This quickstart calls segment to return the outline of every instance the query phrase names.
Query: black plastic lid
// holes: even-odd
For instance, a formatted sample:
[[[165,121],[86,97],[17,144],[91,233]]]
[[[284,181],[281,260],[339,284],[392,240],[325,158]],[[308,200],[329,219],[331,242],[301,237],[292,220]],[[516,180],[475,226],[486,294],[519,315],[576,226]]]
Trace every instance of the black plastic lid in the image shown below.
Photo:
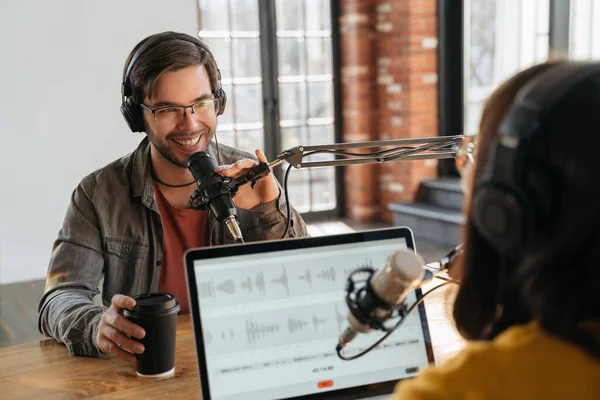
[[[134,314],[154,314],[179,310],[180,306],[174,296],[170,294],[160,293],[147,293],[149,294],[144,294],[133,297],[136,301],[136,305],[131,309],[125,310]]]

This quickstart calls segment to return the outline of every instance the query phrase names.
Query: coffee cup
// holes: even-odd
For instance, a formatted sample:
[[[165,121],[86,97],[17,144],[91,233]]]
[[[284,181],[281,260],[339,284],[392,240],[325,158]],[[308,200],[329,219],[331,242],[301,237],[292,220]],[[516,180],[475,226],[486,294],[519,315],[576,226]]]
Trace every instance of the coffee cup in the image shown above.
[[[180,309],[180,305],[172,294],[149,293],[133,297],[137,304],[133,308],[124,310],[124,315],[127,319],[143,328],[146,334],[144,338],[137,340],[144,345],[145,349],[142,354],[137,354],[136,369],[137,375],[142,378],[165,379],[174,376],[175,372],[174,361],[175,355],[177,314]]]

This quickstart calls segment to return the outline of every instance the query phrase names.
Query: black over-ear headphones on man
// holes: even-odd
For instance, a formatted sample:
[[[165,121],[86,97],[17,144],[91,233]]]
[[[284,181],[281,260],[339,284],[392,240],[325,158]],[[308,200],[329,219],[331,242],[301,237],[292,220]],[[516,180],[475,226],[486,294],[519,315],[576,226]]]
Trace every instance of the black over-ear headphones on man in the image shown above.
[[[209,57],[208,63],[213,63],[217,74],[217,87],[212,94],[218,99],[218,104],[217,115],[223,114],[226,104],[226,92],[222,89],[220,72],[213,56],[208,47],[198,39],[184,33],[168,32],[167,34],[154,36],[146,40],[131,57],[128,63],[123,77],[121,90],[122,94],[122,103],[120,109],[128,125],[133,132],[143,132],[145,129],[141,107],[131,99],[132,91],[129,75],[136,61],[146,50],[159,44],[165,41],[174,40],[183,40],[191,43],[195,45],[203,52],[207,53]]]
[[[545,219],[550,217],[552,206],[552,180],[547,171],[533,161],[530,152],[538,137],[547,129],[546,124],[548,115],[566,95],[589,78],[600,79],[600,63],[586,62],[560,62],[541,73],[519,90],[514,102],[499,128],[499,136],[491,150],[489,161],[481,178],[476,184],[472,204],[472,217],[474,225],[489,244],[502,254],[510,254],[526,244],[535,234]]]

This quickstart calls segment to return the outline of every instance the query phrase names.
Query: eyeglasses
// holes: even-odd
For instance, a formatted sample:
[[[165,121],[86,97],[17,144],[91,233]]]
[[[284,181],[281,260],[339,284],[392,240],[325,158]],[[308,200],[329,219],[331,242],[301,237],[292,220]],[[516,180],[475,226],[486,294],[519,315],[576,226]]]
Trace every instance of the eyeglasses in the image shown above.
[[[161,126],[172,126],[176,125],[182,121],[185,115],[186,109],[190,108],[192,116],[197,121],[203,118],[211,118],[215,116],[219,105],[219,99],[213,98],[199,101],[189,106],[167,106],[151,109],[142,103],[140,104],[142,108],[152,113],[157,124]]]
[[[460,146],[457,151],[455,158],[456,167],[460,170],[464,169],[468,164],[475,162],[476,156],[476,136],[467,136],[462,139]]]

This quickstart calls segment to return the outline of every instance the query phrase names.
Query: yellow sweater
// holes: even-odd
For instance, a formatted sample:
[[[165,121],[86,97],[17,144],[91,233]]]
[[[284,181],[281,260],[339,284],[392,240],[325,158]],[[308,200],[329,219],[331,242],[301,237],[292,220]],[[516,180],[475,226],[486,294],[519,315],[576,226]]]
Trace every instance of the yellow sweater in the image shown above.
[[[468,400],[533,399],[600,400],[600,360],[592,357],[573,345],[550,335],[541,330],[537,322],[509,329],[490,342],[472,342],[457,356],[440,367],[431,367],[425,370],[417,377],[411,380],[401,381],[397,386],[392,400],[464,399]]]

